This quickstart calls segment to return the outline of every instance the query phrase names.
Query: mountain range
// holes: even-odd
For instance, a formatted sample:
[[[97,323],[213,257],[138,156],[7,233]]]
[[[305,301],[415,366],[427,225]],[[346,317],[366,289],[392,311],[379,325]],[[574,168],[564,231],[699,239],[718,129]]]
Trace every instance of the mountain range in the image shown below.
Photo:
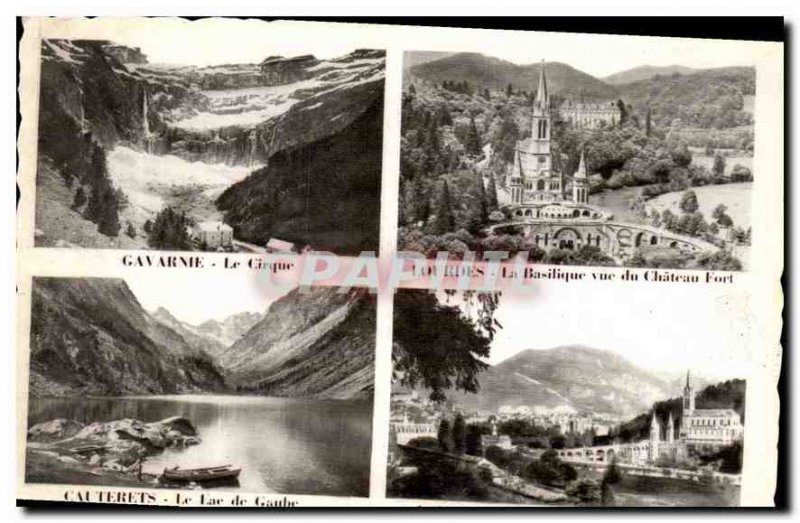
[[[470,409],[496,412],[499,407],[506,405],[513,407],[539,405],[547,407],[567,407],[579,412],[608,413],[618,415],[634,415],[647,409],[656,401],[678,395],[681,385],[659,374],[639,368],[626,359],[611,351],[579,346],[563,346],[545,350],[525,350],[483,372],[479,377],[480,389],[477,394],[448,392],[448,398],[458,405]]]
[[[180,320],[163,307],[148,314],[122,279],[107,278],[34,278],[32,296],[30,394],[36,396],[131,395],[234,392],[278,396],[345,399],[370,397],[372,393],[375,338],[375,303],[368,294],[356,291],[338,295],[335,288],[315,288],[307,293],[295,291],[274,302],[265,313],[239,313],[220,321],[211,320],[195,326]]]
[[[703,69],[695,69],[679,65],[665,66],[640,66],[600,78],[594,77],[567,64],[556,62],[546,62],[547,82],[549,93],[565,97],[582,97],[599,100],[623,99],[627,103],[637,105],[649,99],[656,104],[668,102],[670,93],[663,90],[660,85],[667,79],[678,89],[698,90],[698,84],[713,90],[725,90],[721,86],[728,84],[736,85],[745,95],[755,93],[755,69],[751,67],[730,67]],[[497,90],[504,89],[510,84],[516,90],[525,90],[532,93],[536,91],[541,63],[521,65],[478,53],[457,53],[418,63],[408,68],[408,81],[414,79],[440,84],[445,81],[466,81],[480,89],[487,88]],[[720,96],[728,93],[716,93]]]

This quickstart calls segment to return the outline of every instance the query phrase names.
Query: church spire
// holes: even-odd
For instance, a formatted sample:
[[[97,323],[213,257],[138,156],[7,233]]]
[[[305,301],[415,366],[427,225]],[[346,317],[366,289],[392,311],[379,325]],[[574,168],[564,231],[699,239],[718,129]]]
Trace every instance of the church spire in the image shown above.
[[[686,380],[686,386],[687,388],[690,387],[690,371],[691,370],[687,369]]]
[[[541,109],[545,109],[549,104],[549,98],[547,90],[546,79],[545,62],[542,58],[539,80],[535,102],[534,104],[536,108]]]
[[[578,178],[586,178],[586,170],[584,149],[582,149],[578,168],[575,175]]]

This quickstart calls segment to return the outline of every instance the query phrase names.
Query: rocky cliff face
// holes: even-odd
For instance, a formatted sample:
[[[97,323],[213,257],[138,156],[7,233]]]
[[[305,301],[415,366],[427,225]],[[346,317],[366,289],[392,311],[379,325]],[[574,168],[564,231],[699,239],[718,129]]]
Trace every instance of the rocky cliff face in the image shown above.
[[[485,371],[479,378],[481,388],[479,394],[448,394],[456,403],[486,410],[495,410],[501,406],[541,405],[549,407],[569,407],[577,411],[632,415],[647,409],[656,401],[675,395],[676,389],[655,374],[639,368],[627,360],[611,352],[579,346],[567,346],[546,350],[526,350]]]
[[[93,278],[35,278],[33,283],[30,370],[30,394],[37,396],[85,395],[159,394],[225,390],[224,379],[210,357],[202,349],[192,346],[176,331],[151,317],[140,305],[124,281],[117,279]]]
[[[224,212],[225,221],[233,227],[235,237],[261,246],[273,237],[340,254],[357,254],[362,251],[378,251],[380,204],[382,131],[382,88],[376,88],[372,95],[373,104],[341,132],[301,147],[282,151],[272,156],[267,167],[253,172],[250,176],[227,189],[217,200],[217,207]],[[310,120],[306,125],[314,126]]]
[[[373,389],[375,338],[375,299],[365,290],[352,290],[341,295],[336,288],[319,287],[306,294],[295,290],[271,305],[264,318],[220,356],[219,363],[224,368],[230,382],[236,389],[267,395],[282,396],[347,399],[371,396]]]

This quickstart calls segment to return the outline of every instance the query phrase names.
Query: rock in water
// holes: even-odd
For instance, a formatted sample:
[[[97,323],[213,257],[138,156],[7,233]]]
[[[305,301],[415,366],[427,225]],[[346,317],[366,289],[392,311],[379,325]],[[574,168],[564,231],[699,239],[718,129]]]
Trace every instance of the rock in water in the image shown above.
[[[165,419],[158,422],[158,425],[162,425],[176,431],[185,436],[194,436],[198,433],[194,426],[187,418],[179,416],[174,416]]]
[[[65,439],[75,435],[84,428],[84,425],[74,420],[62,418],[58,418],[45,422],[37,424],[28,429],[27,437],[28,441],[47,442],[55,441]]]

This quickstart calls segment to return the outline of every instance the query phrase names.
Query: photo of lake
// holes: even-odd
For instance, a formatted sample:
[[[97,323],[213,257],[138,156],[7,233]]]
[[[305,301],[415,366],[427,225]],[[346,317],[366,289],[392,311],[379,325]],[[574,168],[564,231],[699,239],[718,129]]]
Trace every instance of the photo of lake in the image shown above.
[[[222,490],[303,494],[367,496],[369,487],[372,409],[370,402],[233,396],[156,396],[150,397],[98,398],[34,398],[29,405],[29,426],[62,416],[81,422],[110,421],[128,418],[151,422],[178,415],[190,420],[196,427],[201,443],[187,448],[170,448],[145,460],[143,468],[145,473],[156,475],[168,467],[194,468],[211,466],[224,462],[243,467],[238,486],[221,486]]]

